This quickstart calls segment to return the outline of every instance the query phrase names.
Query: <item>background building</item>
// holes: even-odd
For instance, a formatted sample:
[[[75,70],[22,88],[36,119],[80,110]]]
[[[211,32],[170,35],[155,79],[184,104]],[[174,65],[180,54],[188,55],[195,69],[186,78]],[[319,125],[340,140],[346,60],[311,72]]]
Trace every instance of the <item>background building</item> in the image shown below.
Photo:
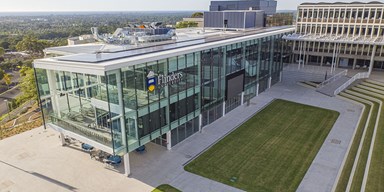
[[[277,1],[273,0],[242,0],[238,1],[211,1],[210,7],[210,11],[219,11],[238,10],[264,10],[266,14],[270,15],[276,13]]]
[[[342,3],[304,3],[299,6],[296,23],[296,33],[283,38],[293,41],[293,47],[294,56],[292,62],[306,64],[325,65],[334,67],[351,68],[366,68],[370,72],[374,69],[380,70],[384,69],[384,58],[383,47],[384,43],[383,34],[384,36],[383,25],[384,3],[378,2],[360,3],[362,2]]]

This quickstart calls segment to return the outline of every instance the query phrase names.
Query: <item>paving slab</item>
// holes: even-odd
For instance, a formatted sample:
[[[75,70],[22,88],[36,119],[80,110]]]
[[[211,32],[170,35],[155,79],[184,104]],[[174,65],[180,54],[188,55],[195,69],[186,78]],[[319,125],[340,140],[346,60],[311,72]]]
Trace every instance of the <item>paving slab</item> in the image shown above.
[[[276,98],[284,99],[296,102],[334,110],[340,112],[340,116],[306,174],[297,191],[330,191],[338,172],[362,109],[361,106],[333,97],[328,97],[313,90],[299,86],[292,82],[286,82],[277,84],[267,91],[252,99],[249,106],[245,105],[238,107],[218,120],[203,128],[202,133],[197,133],[177,145],[169,151],[164,148],[153,143],[147,144],[147,152],[140,154],[134,152],[130,153],[130,158],[132,174],[129,179],[122,174],[122,168],[111,170],[101,163],[90,159],[88,154],[70,147],[62,147],[57,133],[52,130],[44,130],[40,128],[0,141],[0,191],[118,191],[150,191],[158,185],[167,183],[185,192],[208,191],[242,191],[230,186],[184,171],[184,165],[222,138]]]

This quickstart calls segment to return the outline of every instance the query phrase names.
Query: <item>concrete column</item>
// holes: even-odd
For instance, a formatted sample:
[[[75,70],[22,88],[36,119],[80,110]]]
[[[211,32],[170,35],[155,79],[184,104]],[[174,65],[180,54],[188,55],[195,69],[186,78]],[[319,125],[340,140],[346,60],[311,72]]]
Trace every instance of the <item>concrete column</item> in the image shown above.
[[[299,45],[299,51],[300,49],[299,55],[298,62],[299,60],[298,67],[298,71],[300,68],[301,59],[302,51],[302,47],[303,45],[302,44],[304,43],[300,42]]]
[[[374,63],[375,54],[377,47],[377,45],[374,45],[372,52],[371,59],[370,58],[369,72],[368,70],[369,76],[370,76],[373,69]]]
[[[65,135],[62,133],[60,133],[60,137],[62,145],[63,146],[67,145],[66,144],[65,139]]]
[[[244,103],[244,92],[242,92],[241,95],[241,105],[245,104]]]
[[[125,123],[125,110],[124,110],[122,86],[121,75],[120,71],[117,71],[116,74],[117,84],[118,94],[118,98],[120,106],[120,111],[121,109],[120,116],[121,114],[120,121],[122,140],[122,146],[127,147],[126,144],[128,143],[127,139]]]
[[[59,118],[61,118],[60,107],[59,101],[59,97],[57,92],[56,79],[55,74],[53,70],[47,70],[47,77],[50,90],[50,94],[52,95],[51,100],[52,98],[52,105],[54,113],[56,113]],[[59,84],[62,86],[62,83]],[[61,82],[61,78],[59,78],[60,80]]]
[[[166,133],[167,146],[167,150],[171,150],[172,143],[171,138],[171,131],[170,131]]]
[[[305,63],[303,63],[303,68],[304,66],[304,65],[308,65],[310,55],[308,54],[306,54]],[[309,48],[308,47],[308,49],[309,49]]]
[[[259,83],[257,83],[256,88],[256,96],[260,95],[259,94]]]
[[[127,177],[131,175],[130,164],[129,157],[129,153],[127,153],[123,156],[124,162],[124,166],[125,176],[127,176]]]
[[[283,75],[282,71],[280,71],[279,82],[282,82],[282,73]]]
[[[226,102],[224,100],[222,110],[223,114],[223,118],[224,117],[226,113],[225,114]]]
[[[269,77],[268,80],[268,89],[272,88],[271,87],[271,85],[272,77]]]
[[[323,66],[324,56],[321,56],[320,66]]]
[[[202,114],[200,114],[199,117],[199,131],[201,134],[202,130]]]
[[[357,59],[355,58],[354,57],[353,65],[353,69],[355,69],[357,63]]]

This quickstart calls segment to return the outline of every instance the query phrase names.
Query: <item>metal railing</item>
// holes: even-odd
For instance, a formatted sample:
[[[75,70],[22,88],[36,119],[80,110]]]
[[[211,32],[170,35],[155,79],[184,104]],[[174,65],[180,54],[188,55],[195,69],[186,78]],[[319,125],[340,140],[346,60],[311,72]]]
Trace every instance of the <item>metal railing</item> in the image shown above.
[[[346,76],[348,72],[348,70],[345,70],[339,73],[324,81],[318,85],[317,84],[317,88],[321,88],[328,84],[333,82],[340,78],[342,76]]]
[[[355,81],[359,79],[362,79],[369,78],[369,73],[367,72],[360,72],[362,73],[358,73],[355,75],[350,79],[334,91],[334,95],[337,95],[338,94],[349,86]]]

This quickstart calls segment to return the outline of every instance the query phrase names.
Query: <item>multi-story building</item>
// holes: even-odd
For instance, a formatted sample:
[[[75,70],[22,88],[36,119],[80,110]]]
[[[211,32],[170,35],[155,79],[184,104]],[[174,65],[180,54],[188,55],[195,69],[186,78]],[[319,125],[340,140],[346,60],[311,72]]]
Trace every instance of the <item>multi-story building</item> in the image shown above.
[[[374,2],[364,3],[360,2],[344,3],[302,3],[298,8],[295,33],[284,38],[293,42],[293,49],[294,57],[292,57],[292,62],[297,62],[300,64],[311,64],[326,65],[331,66],[333,70],[335,67],[354,68],[366,68],[370,72],[374,69],[384,69],[384,52],[383,48],[384,42],[383,36],[384,32],[383,28],[384,24],[383,16],[384,12],[384,4],[380,2]]]
[[[68,136],[112,154],[124,155],[126,171],[129,174],[129,153],[151,141],[169,149],[224,115],[280,81],[283,61],[286,48],[281,36],[294,32],[292,27],[279,27],[260,30],[253,30],[238,32],[206,31],[201,33],[186,31],[195,35],[183,40],[182,35],[177,39],[151,43],[119,46],[98,44],[66,46],[46,49],[46,55],[56,56],[34,61],[39,97],[46,126],[50,127],[60,132],[63,138]]]
[[[273,0],[240,0],[236,1],[211,1],[210,7],[210,11],[219,11],[248,10],[264,10],[266,14],[271,15],[276,13],[277,1]]]

